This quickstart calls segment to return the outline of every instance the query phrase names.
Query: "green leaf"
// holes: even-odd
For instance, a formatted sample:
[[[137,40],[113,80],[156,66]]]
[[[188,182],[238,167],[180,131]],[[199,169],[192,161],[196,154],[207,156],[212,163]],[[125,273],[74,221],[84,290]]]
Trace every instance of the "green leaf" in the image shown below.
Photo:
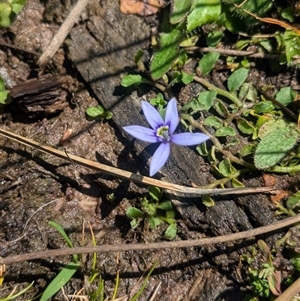
[[[157,210],[156,205],[155,205],[152,203],[147,203],[144,205],[143,203],[143,210],[150,216],[155,216],[157,214]]]
[[[245,187],[243,183],[236,178],[233,178],[231,181],[233,189],[234,188]]]
[[[18,14],[23,8],[26,3],[26,0],[13,0],[12,4],[10,5],[12,5],[12,9],[15,14]]]
[[[130,223],[131,229],[136,229],[139,225],[139,219],[135,218],[131,220]]]
[[[51,221],[49,221],[49,225],[53,227],[57,230],[67,243],[70,248],[73,248],[74,247],[73,244],[66,233],[62,227],[62,226],[55,222]]]
[[[219,165],[218,167],[219,171],[223,176],[227,177],[231,175],[236,172],[236,170],[232,165],[229,159],[227,158],[223,160],[222,160]]]
[[[254,16],[250,15],[250,13],[254,14],[260,17],[265,15],[268,10],[272,7],[274,1],[266,0],[251,0],[245,1],[241,0],[237,1],[228,0],[224,0],[222,9],[226,14],[226,27],[233,32],[241,31],[247,32],[251,30],[249,29],[259,22]],[[237,6],[233,5],[236,4]]]
[[[291,87],[283,87],[285,88],[281,88],[277,94],[275,99],[279,102],[285,106],[293,102],[297,94]]]
[[[244,83],[248,76],[249,70],[244,68],[239,68],[239,69],[233,72],[229,77],[227,81],[228,88],[230,92],[234,92],[235,91]]]
[[[287,29],[284,34],[283,37],[284,44],[285,46],[285,50],[287,62],[288,64],[292,64],[293,60],[293,58],[297,58],[299,56],[300,42],[300,37],[293,31],[289,29]]]
[[[144,217],[144,213],[139,209],[135,207],[129,207],[126,211],[126,216],[130,219],[135,219]]]
[[[292,259],[290,260],[293,265],[298,272],[300,272],[300,259],[298,256],[297,258],[293,257],[294,258],[290,258]]]
[[[160,40],[161,48],[155,51],[151,63],[150,68],[151,74],[153,79],[156,80],[163,76],[172,66],[177,57],[180,42],[182,38],[182,31],[175,29],[168,33],[164,33],[160,34]]]
[[[205,141],[204,143],[202,143],[196,147],[196,149],[200,156],[207,156],[208,154],[207,145]]]
[[[277,130],[281,128],[288,127],[288,125],[285,121],[281,119],[275,120],[272,119],[268,121],[262,124],[263,125],[259,128],[258,137],[261,139],[266,136],[270,133]]]
[[[235,131],[232,127],[228,126],[225,126],[220,128],[216,131],[215,136],[217,137],[234,136],[236,136],[236,132]]]
[[[210,116],[206,118],[205,117],[204,124],[205,125],[210,126],[215,128],[217,129],[223,126],[223,124],[221,120],[215,116]]]
[[[177,233],[177,226],[174,222],[173,224],[170,224],[166,230],[164,234],[164,235],[168,240],[172,240],[176,237]]]
[[[238,50],[241,50],[246,47],[251,43],[251,40],[249,39],[242,39],[238,41],[237,41],[235,45]]]
[[[40,299],[40,301],[45,301],[49,300],[70,280],[80,266],[80,264],[71,262],[65,266],[61,271],[51,282],[43,293]]]
[[[246,145],[243,147],[242,148],[240,151],[240,156],[243,157],[253,154],[255,149],[255,145],[253,144],[249,144],[247,145]]]
[[[280,12],[281,17],[287,20],[291,23],[293,23],[295,20],[294,15],[295,11],[292,7],[289,7],[282,9]]]
[[[172,24],[176,24],[180,22],[185,18],[189,11],[192,1],[193,0],[174,0],[173,3],[171,11],[172,11],[170,17],[170,23]]]
[[[213,199],[208,195],[203,195],[202,198],[202,203],[207,207],[211,207],[215,206],[215,203]]]
[[[163,201],[165,202],[161,202],[157,207],[157,208],[165,211],[170,210],[174,209],[173,208],[172,203],[169,201]]]
[[[187,19],[187,30],[190,31],[205,24],[211,23],[215,22],[218,18],[221,12],[221,1],[219,0],[194,0],[192,5],[191,12],[188,16]]]
[[[89,117],[94,118],[101,116],[102,116],[105,111],[103,107],[101,106],[97,106],[99,107],[93,107],[87,108],[85,112],[86,112],[86,113]]]
[[[238,118],[237,121],[237,126],[240,131],[244,134],[251,134],[253,133],[255,129],[252,123],[243,118]]]
[[[207,155],[208,159],[211,164],[215,164],[217,161],[215,151],[216,153],[216,147],[214,146],[212,146],[209,151]]]
[[[206,75],[210,73],[218,59],[220,55],[219,53],[215,52],[211,52],[206,54],[205,54],[200,61],[198,67],[200,69],[201,75],[205,76]]]
[[[147,83],[151,84],[152,82],[149,80],[145,78],[140,75],[136,74],[131,74],[123,77],[122,80],[121,85],[124,87],[128,87],[134,85],[138,85],[143,83]]]
[[[285,127],[271,132],[267,135],[263,137],[258,145],[254,155],[254,163],[256,168],[261,169],[267,169],[275,165],[281,161],[289,150],[292,149],[297,142],[297,139],[299,135],[298,131],[289,127]]]
[[[194,77],[194,74],[189,74],[183,71],[182,74],[182,82],[186,85],[192,82]]]
[[[208,111],[210,109],[217,94],[217,92],[213,91],[204,91],[199,94],[197,101],[197,111],[204,110]]]
[[[269,275],[267,279],[268,281],[269,287],[273,295],[278,296],[281,294],[281,288],[280,290],[281,280],[281,272],[279,271],[274,271]]]
[[[0,91],[0,104],[5,105],[9,105],[7,104],[11,103],[12,100],[9,95],[9,91],[5,90],[4,91]]]
[[[287,199],[286,205],[287,209],[292,210],[296,208],[300,208],[300,191],[297,192],[288,198],[288,201]]]
[[[12,10],[11,6],[7,3],[1,3],[0,1],[0,26],[5,27],[9,27],[11,23],[10,17]]]
[[[208,33],[206,40],[206,43],[208,47],[216,47],[221,41],[223,34],[223,32],[221,31],[215,31]]]
[[[137,66],[139,71],[144,72],[146,71],[146,68],[142,59],[144,54],[144,51],[140,49],[139,49],[135,55],[134,58],[134,60]]]
[[[105,119],[108,120],[112,118],[113,117],[113,113],[110,111],[105,111],[104,116]]]
[[[243,83],[241,86],[239,93],[239,99],[246,99],[254,102],[257,98],[257,92],[256,90],[251,83]]]
[[[213,106],[217,113],[222,117],[227,118],[225,117],[229,116],[229,113],[226,106],[224,104],[220,99],[217,99]]]
[[[259,114],[262,113],[266,113],[271,112],[275,108],[272,102],[270,101],[265,101],[261,102],[257,104],[253,107],[254,111]]]
[[[166,216],[166,218],[171,219],[175,219],[176,213],[175,214],[175,210],[172,206],[172,209],[168,210],[165,212]]]
[[[74,246],[70,239],[69,238],[65,231],[62,227],[62,226],[55,222],[51,221],[49,221],[48,224],[56,229],[64,239],[70,248],[73,248]],[[78,262],[78,256],[77,254],[73,254],[73,260],[76,262]]]
[[[150,226],[150,229],[154,230],[152,229],[154,229],[161,224],[162,221],[160,221],[162,220],[156,217],[150,216],[148,218]]]
[[[16,300],[20,300],[21,298],[23,294],[24,294],[33,286],[34,282],[34,281],[32,282],[26,287],[18,292],[14,294],[13,293],[14,291],[9,294],[9,296],[3,298],[3,300],[1,297],[0,301],[8,301],[13,300],[17,298],[18,297],[20,297],[20,299],[18,299]],[[0,280],[5,277],[3,276],[5,275],[1,276],[0,275]],[[2,282],[0,282],[0,285],[2,285]],[[25,298],[22,298],[22,300],[23,299]]]
[[[148,186],[148,190],[149,194],[154,200],[159,201],[162,195],[162,193],[159,187],[154,186],[150,186],[149,188]]]

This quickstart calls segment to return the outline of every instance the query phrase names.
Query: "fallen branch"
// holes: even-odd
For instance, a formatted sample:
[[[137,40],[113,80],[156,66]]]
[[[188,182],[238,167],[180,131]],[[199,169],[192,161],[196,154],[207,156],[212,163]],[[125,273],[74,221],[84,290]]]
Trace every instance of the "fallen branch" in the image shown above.
[[[56,34],[55,34],[50,43],[39,58],[37,64],[43,69],[49,62],[53,57],[59,48],[62,44],[74,25],[78,20],[80,15],[85,8],[89,0],[78,0],[77,2],[72,8],[69,14],[61,26]]]
[[[0,265],[6,265],[31,260],[54,256],[59,256],[75,254],[100,253],[116,252],[121,251],[137,251],[153,249],[182,248],[201,246],[245,239],[272,232],[292,225],[300,222],[300,214],[275,223],[270,225],[264,226],[254,229],[227,235],[215,237],[192,240],[185,240],[179,241],[133,244],[105,245],[90,247],[79,247],[58,249],[35,252],[19,255],[3,258],[0,257]]]

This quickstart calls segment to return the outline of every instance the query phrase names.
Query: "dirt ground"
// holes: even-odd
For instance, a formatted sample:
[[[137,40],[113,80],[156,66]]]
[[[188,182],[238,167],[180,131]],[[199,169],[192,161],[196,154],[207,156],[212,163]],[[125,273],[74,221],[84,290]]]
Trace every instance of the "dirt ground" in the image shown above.
[[[147,191],[146,187],[99,173],[11,141],[0,136],[0,256],[4,257],[49,249],[68,247],[58,232],[49,225],[49,221],[55,221],[65,229],[76,247],[91,244],[90,224],[96,237],[97,245],[161,241],[165,224],[151,232],[146,226],[133,231],[125,212],[130,205],[134,206]],[[132,148],[132,144],[123,134],[115,117],[109,121],[88,121],[85,115],[86,107],[97,106],[100,99],[96,99],[93,83],[87,84],[86,78],[74,59],[74,47],[85,48],[75,43],[76,35],[83,28],[90,30],[97,28],[96,20],[99,16],[107,21],[107,29],[98,28],[99,37],[105,44],[105,38],[117,44],[109,34],[109,27],[117,22],[115,11],[119,14],[117,1],[91,1],[63,48],[59,50],[44,73],[55,75],[63,83],[56,96],[56,104],[27,103],[22,94],[7,108],[1,108],[1,128],[75,155],[134,172],[141,171],[140,150]],[[139,300],[149,300],[158,285],[159,290],[155,300],[242,300],[247,290],[247,285],[238,268],[239,257],[243,250],[237,252],[233,246],[221,246],[153,251],[99,254],[96,269],[105,281],[105,294],[111,298],[115,283],[116,273],[120,273],[118,297],[126,297],[140,288],[144,273],[157,261],[157,266]],[[46,47],[68,13],[74,1],[50,1],[28,0],[25,7],[11,27],[0,32],[2,40],[15,46],[12,47],[0,46],[0,76],[4,78],[8,86],[12,87],[31,78],[37,78],[40,71],[36,64],[38,56]],[[69,255],[25,262],[7,266],[5,280],[0,289],[0,297],[6,296],[17,286],[18,291],[34,281],[33,288],[17,300],[27,300],[43,292],[49,282],[70,259]],[[81,269],[52,300],[66,300],[66,296],[75,294],[84,287],[83,296],[96,290],[99,280],[89,286],[87,279],[90,275],[92,256],[83,256]],[[203,221],[203,229],[190,227],[189,221],[182,217],[180,221],[176,240],[201,238],[220,231],[220,224],[215,224],[213,229],[207,231],[206,220],[213,215],[210,210]],[[134,22],[141,22],[143,35],[138,37],[144,48],[149,44],[150,27],[156,18],[146,19],[131,16],[122,26],[128,26],[128,36],[136,38],[139,31],[134,32]],[[259,221],[257,217],[252,217],[253,224],[240,220],[243,229],[277,220],[270,210],[272,206],[267,197],[263,196],[260,202],[261,210],[267,212]],[[113,68],[120,62],[111,62],[106,66],[99,66],[104,74],[113,73],[119,83],[121,78]],[[68,131],[72,131],[70,138],[66,143],[61,143],[62,136]],[[126,66],[133,63],[133,52],[131,57],[124,56]],[[246,197],[239,202],[244,207],[250,199]],[[103,75],[102,86],[111,86]],[[231,199],[227,206],[235,206]],[[291,75],[287,75],[292,78],[297,86],[297,80]],[[290,182],[288,178],[282,177],[283,181]],[[224,208],[219,207],[220,216]]]

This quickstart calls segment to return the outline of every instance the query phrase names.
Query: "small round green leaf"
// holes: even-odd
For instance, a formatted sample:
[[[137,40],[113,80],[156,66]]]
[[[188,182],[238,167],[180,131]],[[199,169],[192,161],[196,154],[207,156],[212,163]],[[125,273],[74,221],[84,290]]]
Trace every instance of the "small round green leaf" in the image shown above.
[[[254,131],[254,126],[251,124],[252,123],[243,118],[238,118],[237,121],[237,126],[240,131],[244,134],[252,134]]]
[[[212,52],[205,54],[200,61],[198,67],[200,70],[202,75],[204,76],[210,73],[218,59],[220,55],[219,53],[215,52]]]
[[[240,86],[244,83],[248,76],[249,70],[244,68],[239,68],[239,69],[233,72],[229,77],[227,81],[228,88],[230,92],[233,92],[240,88]]]
[[[254,111],[259,114],[260,113],[266,113],[271,111],[275,108],[272,102],[270,101],[265,101],[261,102],[257,104],[253,107]]]
[[[133,207],[129,207],[126,211],[126,216],[131,219],[133,219],[142,218],[144,215],[144,213],[140,210],[137,208]]]
[[[220,128],[216,131],[215,136],[217,137],[234,136],[236,136],[236,132],[235,131],[232,127],[228,126],[225,126]]]
[[[94,118],[101,116],[104,112],[104,108],[100,106],[96,107],[91,107],[86,109],[86,113],[89,117]]]
[[[169,240],[171,240],[175,238],[177,234],[177,227],[175,223],[171,224],[170,224],[166,230],[164,234],[165,237]]]
[[[292,210],[296,208],[300,208],[300,193],[299,191],[297,192],[288,198],[288,201],[287,199],[286,205],[287,209]]]
[[[281,88],[277,94],[275,99],[285,106],[286,106],[290,103],[293,102],[297,94],[291,87],[283,87],[285,88]]]
[[[187,30],[190,31],[202,25],[215,22],[219,16],[221,12],[221,1],[219,0],[194,0],[192,6],[191,13],[188,15],[187,20]]]
[[[147,80],[148,79],[142,77],[141,75],[135,74],[136,75],[130,74],[132,75],[127,75],[123,77],[121,84],[124,87],[128,87],[132,85],[138,85],[144,83],[151,83],[151,81]]]
[[[217,129],[221,127],[222,127],[223,124],[221,120],[218,118],[214,116],[211,116],[207,117],[204,121],[204,123],[205,125],[213,127]]]
[[[165,210],[165,211],[173,209],[172,203],[169,201],[163,201],[165,202],[161,202],[157,207],[158,209]]]

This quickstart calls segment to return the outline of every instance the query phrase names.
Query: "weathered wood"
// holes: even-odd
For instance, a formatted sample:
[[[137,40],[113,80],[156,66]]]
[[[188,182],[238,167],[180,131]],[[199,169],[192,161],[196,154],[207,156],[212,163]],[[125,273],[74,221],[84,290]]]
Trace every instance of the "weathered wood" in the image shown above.
[[[101,103],[109,110],[113,112],[113,120],[119,128],[126,125],[136,124],[148,126],[141,112],[141,98],[135,93],[126,96],[120,85],[122,76],[128,68],[134,68],[134,54],[140,49],[148,47],[150,32],[143,19],[135,16],[126,16],[121,14],[116,7],[116,1],[104,1],[106,10],[99,15],[91,18],[86,27],[81,26],[73,29],[71,33],[68,45],[69,56],[82,76],[89,85]],[[255,226],[267,224],[275,220],[274,215],[270,214],[267,197],[263,196],[251,196],[252,203],[249,207],[245,201],[242,205],[244,210],[229,198],[218,201],[216,206],[207,209],[201,206],[201,198],[182,197],[172,201],[182,216],[196,226],[210,227],[212,232],[216,234],[222,234],[245,230]],[[171,155],[167,163],[157,177],[163,177],[165,180],[180,184],[189,185],[191,181],[199,185],[206,185],[213,178],[203,159],[190,148],[174,146],[171,150]],[[134,140],[128,136],[129,140],[133,141],[133,145],[138,153],[141,164],[139,171],[147,176],[148,172],[145,167],[156,146]],[[251,205],[264,202],[264,205],[258,208],[263,208],[263,212],[256,210],[257,206]],[[255,222],[252,225],[247,216],[248,211]],[[253,218],[261,215],[269,218]]]

